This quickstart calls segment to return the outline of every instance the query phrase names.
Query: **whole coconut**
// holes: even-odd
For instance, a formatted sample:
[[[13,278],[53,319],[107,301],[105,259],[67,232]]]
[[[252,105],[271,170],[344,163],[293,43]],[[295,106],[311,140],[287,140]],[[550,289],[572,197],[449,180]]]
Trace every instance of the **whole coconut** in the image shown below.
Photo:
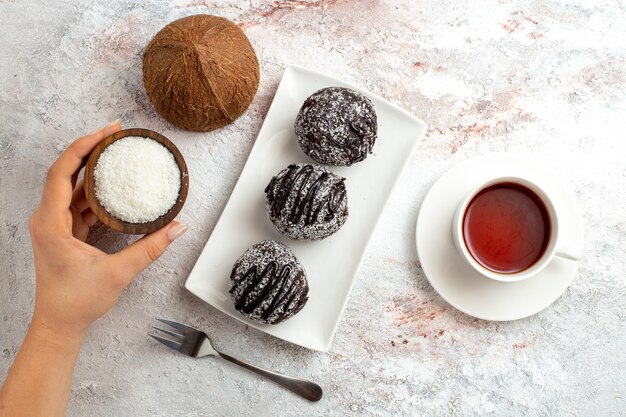
[[[210,131],[224,126],[234,121],[247,109],[255,95],[259,84],[259,66],[255,52],[246,36],[238,26],[225,18],[209,15],[194,15],[177,20],[169,24],[159,31],[146,48],[143,57],[143,74],[144,84],[149,98],[159,114],[168,121],[180,128],[192,131]]]

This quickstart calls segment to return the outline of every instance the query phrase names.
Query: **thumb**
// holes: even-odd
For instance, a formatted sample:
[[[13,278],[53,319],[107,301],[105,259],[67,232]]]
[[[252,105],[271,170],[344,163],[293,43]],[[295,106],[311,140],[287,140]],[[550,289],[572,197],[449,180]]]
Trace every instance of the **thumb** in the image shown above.
[[[116,264],[133,278],[161,256],[172,242],[185,233],[189,229],[185,224],[177,221],[173,221],[168,225],[154,232],[143,237],[119,252],[113,255],[116,260]]]

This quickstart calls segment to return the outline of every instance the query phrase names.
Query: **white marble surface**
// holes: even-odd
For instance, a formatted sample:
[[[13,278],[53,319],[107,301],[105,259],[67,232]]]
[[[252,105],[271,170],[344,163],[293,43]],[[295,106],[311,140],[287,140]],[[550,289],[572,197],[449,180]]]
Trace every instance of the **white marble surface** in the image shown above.
[[[186,156],[192,181],[188,202],[180,217],[192,230],[129,287],[113,310],[91,328],[76,368],[69,416],[95,416],[400,415],[617,416],[626,414],[626,215],[626,26],[625,1],[435,1],[317,0],[302,1],[110,0],[0,0],[0,266],[0,377],[5,375],[30,321],[35,283],[26,221],[37,202],[47,167],[73,138],[120,116],[125,126],[150,127],[173,139]],[[219,216],[245,162],[285,66],[291,63],[337,74],[396,103],[424,119],[430,126],[389,204],[372,242],[330,353],[315,353],[272,338],[230,319],[187,293],[182,285]],[[585,257],[571,286],[554,305],[534,317],[510,323],[493,323],[473,319],[451,308],[433,291],[424,276],[415,253],[414,226],[421,201],[431,184],[455,162],[493,151],[525,155],[549,166],[573,188],[585,225]],[[194,13],[214,13],[239,22],[256,48],[261,66],[261,85],[249,112],[229,127],[209,134],[191,134],[174,128],[154,114],[141,82],[141,50],[153,35],[169,21]],[[145,334],[155,315],[180,319],[205,329],[222,350],[265,367],[314,379],[325,387],[326,397],[313,405],[243,370],[211,358],[195,362],[150,342]],[[89,238],[101,248],[115,252],[130,239],[97,227]]]

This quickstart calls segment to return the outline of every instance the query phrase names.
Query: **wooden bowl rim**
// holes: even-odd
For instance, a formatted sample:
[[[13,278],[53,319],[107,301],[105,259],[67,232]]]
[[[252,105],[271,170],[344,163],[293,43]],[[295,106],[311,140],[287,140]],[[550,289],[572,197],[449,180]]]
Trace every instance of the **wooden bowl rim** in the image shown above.
[[[98,143],[89,156],[85,169],[84,187],[85,195],[91,209],[101,222],[116,231],[129,234],[147,234],[155,231],[170,223],[180,212],[186,200],[188,194],[189,180],[188,168],[182,154],[172,141],[160,133],[148,129],[138,128],[131,128],[118,131],[108,136]],[[118,140],[129,136],[146,137],[161,143],[173,155],[181,173],[181,186],[177,201],[170,210],[155,220],[144,223],[130,223],[119,219],[110,214],[100,203],[95,194],[95,188],[93,172],[100,155],[109,145]]]

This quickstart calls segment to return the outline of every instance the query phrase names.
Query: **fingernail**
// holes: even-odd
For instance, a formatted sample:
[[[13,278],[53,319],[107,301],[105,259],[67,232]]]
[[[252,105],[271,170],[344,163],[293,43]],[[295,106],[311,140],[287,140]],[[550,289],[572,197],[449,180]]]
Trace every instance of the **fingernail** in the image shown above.
[[[108,124],[103,128],[105,129],[111,127],[120,122],[120,119],[116,119],[116,120]]]
[[[177,222],[177,223],[169,228],[167,232],[167,235],[170,241],[172,242],[180,237],[188,230],[188,226],[183,223],[179,222]]]
[[[90,136],[95,134],[101,131],[103,129],[97,129],[93,131],[88,133],[87,136]]]

